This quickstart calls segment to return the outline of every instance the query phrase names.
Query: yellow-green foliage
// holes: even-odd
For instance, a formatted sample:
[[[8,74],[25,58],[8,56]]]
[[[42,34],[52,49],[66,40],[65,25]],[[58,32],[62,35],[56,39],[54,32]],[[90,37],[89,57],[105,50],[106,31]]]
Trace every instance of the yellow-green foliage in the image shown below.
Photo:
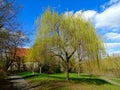
[[[101,41],[98,37],[93,26],[90,21],[87,21],[82,18],[82,14],[80,17],[75,17],[74,15],[68,14],[67,15],[63,14],[59,14],[53,10],[49,10],[51,9],[49,7],[41,16],[37,18],[36,23],[37,29],[35,41],[33,47],[32,47],[34,52],[35,51],[33,56],[39,56],[42,60],[42,58],[51,56],[56,55],[61,57],[65,60],[67,61],[66,58],[66,56],[70,56],[71,54],[73,57],[72,53],[74,54],[76,51],[79,47],[81,45],[84,50],[85,54],[86,54],[86,58],[91,58],[89,59],[96,60],[98,63],[96,64],[99,64],[99,61],[98,60],[100,59],[104,52],[104,47]],[[74,50],[74,53],[73,52]]]
[[[115,77],[120,77],[120,56],[116,55],[117,56],[107,56],[102,62],[102,67],[104,71],[104,74],[107,75]]]
[[[38,38],[38,40],[44,40],[44,39],[50,41],[52,44],[53,45],[57,46],[58,45],[62,47],[63,48],[64,48],[66,44],[66,40],[68,41],[69,47],[75,47],[80,44],[81,40],[82,42],[83,40],[84,44],[89,51],[87,52],[91,53],[90,52],[92,53],[97,51],[94,49],[101,49],[103,48],[100,41],[97,36],[94,28],[91,23],[92,22],[86,21],[81,17],[77,18],[72,15],[65,16],[64,14],[59,15],[55,12],[54,11],[50,11],[50,9],[47,10],[46,10],[40,18],[42,18],[40,19],[42,20],[38,19],[37,23],[40,23],[40,26],[38,26],[37,36],[36,37],[36,42]],[[38,42],[41,43],[40,41]]]

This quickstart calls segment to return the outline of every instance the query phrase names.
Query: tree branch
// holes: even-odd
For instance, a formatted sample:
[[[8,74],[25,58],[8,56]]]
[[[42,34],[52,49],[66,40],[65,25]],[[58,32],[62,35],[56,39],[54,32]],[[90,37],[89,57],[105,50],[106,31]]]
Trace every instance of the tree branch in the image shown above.
[[[75,53],[76,49],[68,56],[68,59],[70,59],[73,55]]]
[[[57,54],[56,54],[52,51],[51,50],[52,54],[55,54],[51,56],[56,56],[60,57],[63,61],[65,61],[63,57],[61,55]]]

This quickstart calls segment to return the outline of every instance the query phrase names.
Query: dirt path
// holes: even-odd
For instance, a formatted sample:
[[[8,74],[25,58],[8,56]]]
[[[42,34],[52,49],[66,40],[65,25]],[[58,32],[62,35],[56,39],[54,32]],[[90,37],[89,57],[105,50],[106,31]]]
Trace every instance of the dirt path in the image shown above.
[[[120,83],[118,83],[105,77],[99,77],[102,79],[112,84],[120,87]]]
[[[18,76],[10,76],[9,75],[8,80],[11,80],[9,81],[13,83],[9,90],[33,90],[35,89],[29,87],[31,86],[26,82],[28,81],[25,81],[22,77]]]

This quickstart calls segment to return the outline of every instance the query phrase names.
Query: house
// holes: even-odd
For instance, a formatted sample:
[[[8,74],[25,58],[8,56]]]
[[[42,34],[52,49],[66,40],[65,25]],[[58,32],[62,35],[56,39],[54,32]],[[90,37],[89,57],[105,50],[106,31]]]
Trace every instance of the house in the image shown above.
[[[27,54],[29,50],[28,48],[17,48],[16,51],[14,61],[10,67],[9,70],[14,71],[21,71],[26,70],[25,60],[24,62],[25,57]]]

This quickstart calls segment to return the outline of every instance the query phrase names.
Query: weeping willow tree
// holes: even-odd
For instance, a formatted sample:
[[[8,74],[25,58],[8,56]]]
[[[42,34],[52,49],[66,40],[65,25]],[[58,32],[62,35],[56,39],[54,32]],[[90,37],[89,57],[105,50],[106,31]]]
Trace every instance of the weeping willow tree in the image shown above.
[[[86,55],[86,58],[93,58],[98,61],[98,58],[102,55],[103,47],[102,42],[99,40],[94,28],[91,23],[90,21],[87,21],[82,18],[82,16],[76,17],[74,15],[68,14],[59,14],[53,10],[48,9],[36,20],[37,30],[36,37],[34,45],[34,49],[36,53],[39,52],[40,52],[45,49],[46,53],[43,55],[47,57],[48,55],[54,57],[59,57],[64,63],[66,67],[66,80],[69,80],[69,61],[72,59],[70,58],[76,56],[75,52],[76,53],[80,48],[84,48],[83,49]],[[80,53],[82,53],[81,51]]]

